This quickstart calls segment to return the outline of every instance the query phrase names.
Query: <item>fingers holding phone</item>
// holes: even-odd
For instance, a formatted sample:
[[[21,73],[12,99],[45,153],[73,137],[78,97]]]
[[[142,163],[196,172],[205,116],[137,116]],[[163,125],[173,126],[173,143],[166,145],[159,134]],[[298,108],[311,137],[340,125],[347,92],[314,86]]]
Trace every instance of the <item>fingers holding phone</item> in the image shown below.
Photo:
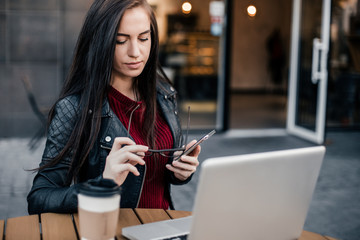
[[[198,141],[194,140],[188,144],[186,148],[187,150],[191,147],[193,147],[192,151],[187,153],[186,155],[184,154],[180,155],[177,159],[172,162],[172,164],[168,164],[166,165],[167,169],[173,172],[174,172],[175,177],[182,181],[184,181],[193,174],[196,170],[198,165],[199,165],[198,156],[200,154],[201,150],[201,146],[197,144],[194,148],[193,145]]]
[[[198,156],[200,154],[201,150],[200,144],[212,136],[217,131],[213,130],[207,134],[200,138],[198,141],[194,140],[187,144],[186,149],[184,152],[177,156],[176,157],[177,153],[174,154],[175,156],[173,161],[172,164],[167,164],[166,166],[170,171],[174,172],[175,177],[183,181],[187,179],[189,177],[195,172],[198,165],[199,165]]]

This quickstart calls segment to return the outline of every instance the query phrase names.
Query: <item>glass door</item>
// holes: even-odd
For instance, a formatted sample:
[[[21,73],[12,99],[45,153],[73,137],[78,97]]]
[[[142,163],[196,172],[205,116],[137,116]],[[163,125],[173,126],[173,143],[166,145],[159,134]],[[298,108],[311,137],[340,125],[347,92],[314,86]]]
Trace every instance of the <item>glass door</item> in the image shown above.
[[[327,89],[328,72],[327,68],[329,45],[330,19],[331,0],[294,0],[293,9],[293,17],[292,30],[289,89],[287,125],[287,131],[290,133],[319,144],[324,142]]]

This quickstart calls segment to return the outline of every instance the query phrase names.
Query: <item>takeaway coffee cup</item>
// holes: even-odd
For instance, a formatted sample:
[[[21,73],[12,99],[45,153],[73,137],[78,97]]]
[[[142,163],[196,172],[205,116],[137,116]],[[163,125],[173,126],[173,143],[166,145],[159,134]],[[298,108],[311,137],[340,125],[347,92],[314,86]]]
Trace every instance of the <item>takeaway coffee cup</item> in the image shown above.
[[[113,181],[109,179],[102,179],[100,180],[91,180],[85,183],[81,184],[78,190],[78,208],[80,231],[81,239],[94,240],[103,240],[114,239],[116,232],[120,202],[120,193],[119,186]]]

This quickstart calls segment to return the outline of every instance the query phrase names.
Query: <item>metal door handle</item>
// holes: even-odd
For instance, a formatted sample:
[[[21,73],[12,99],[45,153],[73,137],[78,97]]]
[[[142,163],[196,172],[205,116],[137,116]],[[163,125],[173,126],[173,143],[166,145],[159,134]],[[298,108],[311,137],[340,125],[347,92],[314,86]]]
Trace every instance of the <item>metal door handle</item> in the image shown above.
[[[319,83],[317,82],[320,80],[321,80],[323,74],[323,70],[321,66],[319,66],[319,60],[320,52],[322,49],[322,44],[319,38],[314,38],[313,41],[313,45],[312,64],[312,68],[311,79],[313,84]],[[319,69],[320,67],[320,71]]]

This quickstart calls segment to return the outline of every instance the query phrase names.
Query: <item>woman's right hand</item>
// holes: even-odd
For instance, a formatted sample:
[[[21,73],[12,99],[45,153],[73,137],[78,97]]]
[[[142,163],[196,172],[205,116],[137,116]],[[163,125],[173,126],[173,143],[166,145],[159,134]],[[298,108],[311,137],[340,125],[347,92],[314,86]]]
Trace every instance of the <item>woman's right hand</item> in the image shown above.
[[[133,173],[134,175],[139,176],[140,174],[135,166],[136,164],[144,165],[145,163],[142,156],[148,151],[148,147],[143,145],[136,145],[136,143],[130,139],[126,137],[119,137],[115,139],[112,148],[109,154],[106,159],[105,168],[103,172],[103,178],[112,179],[119,185],[122,185],[126,178],[129,172]]]

